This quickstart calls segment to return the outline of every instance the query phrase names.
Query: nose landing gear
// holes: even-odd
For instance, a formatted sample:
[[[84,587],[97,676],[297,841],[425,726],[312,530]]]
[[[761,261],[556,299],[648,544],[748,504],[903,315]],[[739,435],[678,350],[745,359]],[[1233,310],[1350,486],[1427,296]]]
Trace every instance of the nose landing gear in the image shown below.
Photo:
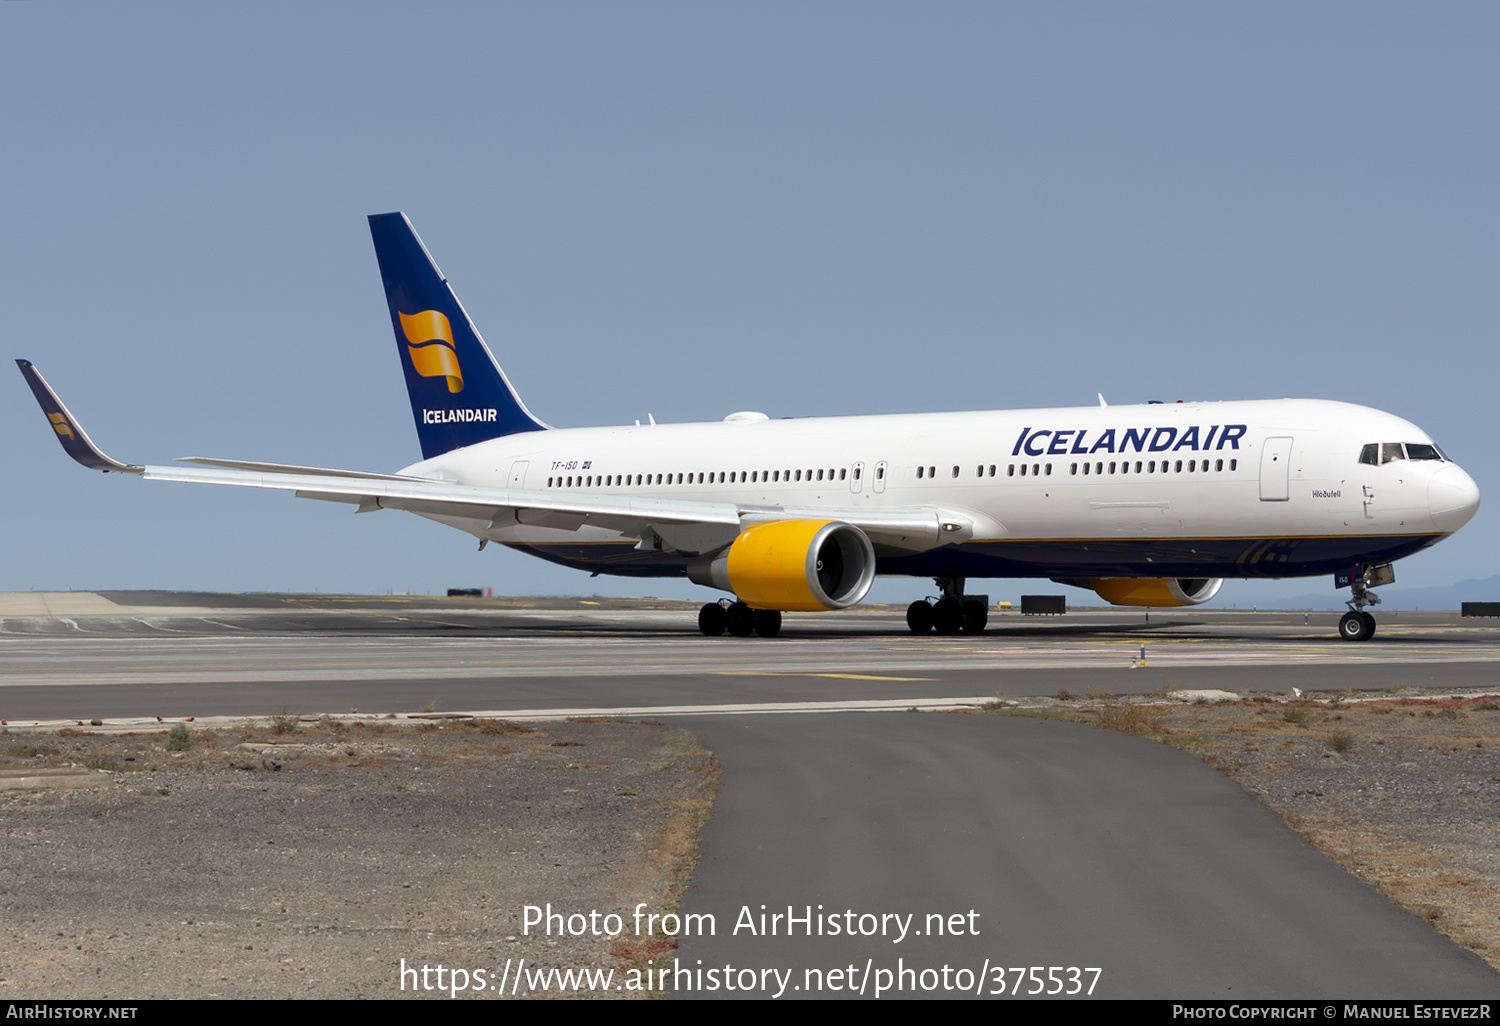
[[[1364,611],[1364,606],[1380,604],[1380,598],[1369,587],[1394,583],[1394,570],[1390,564],[1372,567],[1356,566],[1350,576],[1351,598],[1348,603],[1350,610],[1339,620],[1339,636],[1346,641],[1366,641],[1375,635],[1376,621],[1370,613]]]
[[[1358,610],[1350,610],[1339,621],[1339,632],[1342,639],[1349,641],[1366,641],[1374,635],[1376,627],[1376,622],[1371,614]]]

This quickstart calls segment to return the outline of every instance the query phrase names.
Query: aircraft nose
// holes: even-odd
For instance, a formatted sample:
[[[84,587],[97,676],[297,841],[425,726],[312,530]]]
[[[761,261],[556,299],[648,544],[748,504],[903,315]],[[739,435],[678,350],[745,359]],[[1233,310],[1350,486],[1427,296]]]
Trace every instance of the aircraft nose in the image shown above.
[[[1429,512],[1436,527],[1446,533],[1452,533],[1468,522],[1478,510],[1480,499],[1479,490],[1471,477],[1459,467],[1449,464],[1444,466],[1430,479],[1428,499]]]

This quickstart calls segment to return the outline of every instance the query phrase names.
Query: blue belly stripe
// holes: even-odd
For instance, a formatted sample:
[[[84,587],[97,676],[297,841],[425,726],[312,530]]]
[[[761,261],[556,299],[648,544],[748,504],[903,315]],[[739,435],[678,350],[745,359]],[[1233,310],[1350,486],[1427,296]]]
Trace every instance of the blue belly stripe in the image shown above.
[[[911,555],[878,557],[878,575],[986,578],[1048,577],[1073,578],[1106,577],[1191,577],[1270,578],[1317,576],[1345,570],[1358,563],[1381,564],[1403,558],[1437,543],[1445,534],[1367,537],[1087,539],[1022,539],[971,542]],[[509,547],[568,567],[618,576],[661,577],[685,576],[688,558],[674,553],[638,550],[629,541],[616,543],[513,544]]]

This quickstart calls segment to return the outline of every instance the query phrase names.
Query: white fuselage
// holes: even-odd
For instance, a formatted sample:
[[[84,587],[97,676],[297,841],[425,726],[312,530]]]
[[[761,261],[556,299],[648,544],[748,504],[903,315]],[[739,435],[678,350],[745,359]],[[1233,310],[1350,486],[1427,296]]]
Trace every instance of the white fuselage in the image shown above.
[[[1433,444],[1413,423],[1376,410],[1332,401],[1274,400],[935,414],[767,420],[550,430],[511,435],[449,452],[401,472],[473,485],[571,493],[709,500],[765,507],[911,509],[935,506],[963,511],[973,524],[955,544],[917,555],[881,551],[880,573],[986,576],[1294,576],[1401,558],[1458,529],[1477,510],[1478,490],[1464,470],[1441,458],[1360,463],[1365,445]],[[687,560],[657,553],[648,561],[627,555],[638,540],[586,524],[574,530],[433,516],[473,534],[583,568],[636,575],[681,574]]]

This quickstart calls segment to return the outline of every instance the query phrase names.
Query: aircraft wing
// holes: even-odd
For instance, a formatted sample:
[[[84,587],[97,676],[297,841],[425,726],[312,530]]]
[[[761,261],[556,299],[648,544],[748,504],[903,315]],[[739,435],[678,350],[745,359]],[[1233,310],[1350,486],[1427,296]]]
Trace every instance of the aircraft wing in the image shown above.
[[[841,520],[863,529],[878,548],[904,552],[920,551],[973,538],[979,515],[970,511],[931,507],[874,510],[859,508],[765,505],[689,499],[482,487],[418,477],[191,456],[180,461],[196,466],[127,465],[106,455],[91,439],[34,366],[26,360],[16,361],[69,457],[87,468],[158,480],[292,491],[299,497],[355,504],[359,513],[384,508],[486,521],[492,529],[521,524],[568,530],[590,525],[644,538],[654,531],[671,548],[691,554],[715,551],[729,544],[744,527],[769,521],[800,519]],[[985,525],[992,536],[1000,525]]]
[[[190,467],[146,466],[140,469],[145,479],[289,490],[301,497],[358,504],[365,509],[385,508],[491,520],[494,527],[516,522],[560,526],[569,519],[622,530],[654,522],[739,524],[735,504],[629,496],[585,495],[574,498],[542,491],[480,487],[450,482],[383,475],[329,475]]]

